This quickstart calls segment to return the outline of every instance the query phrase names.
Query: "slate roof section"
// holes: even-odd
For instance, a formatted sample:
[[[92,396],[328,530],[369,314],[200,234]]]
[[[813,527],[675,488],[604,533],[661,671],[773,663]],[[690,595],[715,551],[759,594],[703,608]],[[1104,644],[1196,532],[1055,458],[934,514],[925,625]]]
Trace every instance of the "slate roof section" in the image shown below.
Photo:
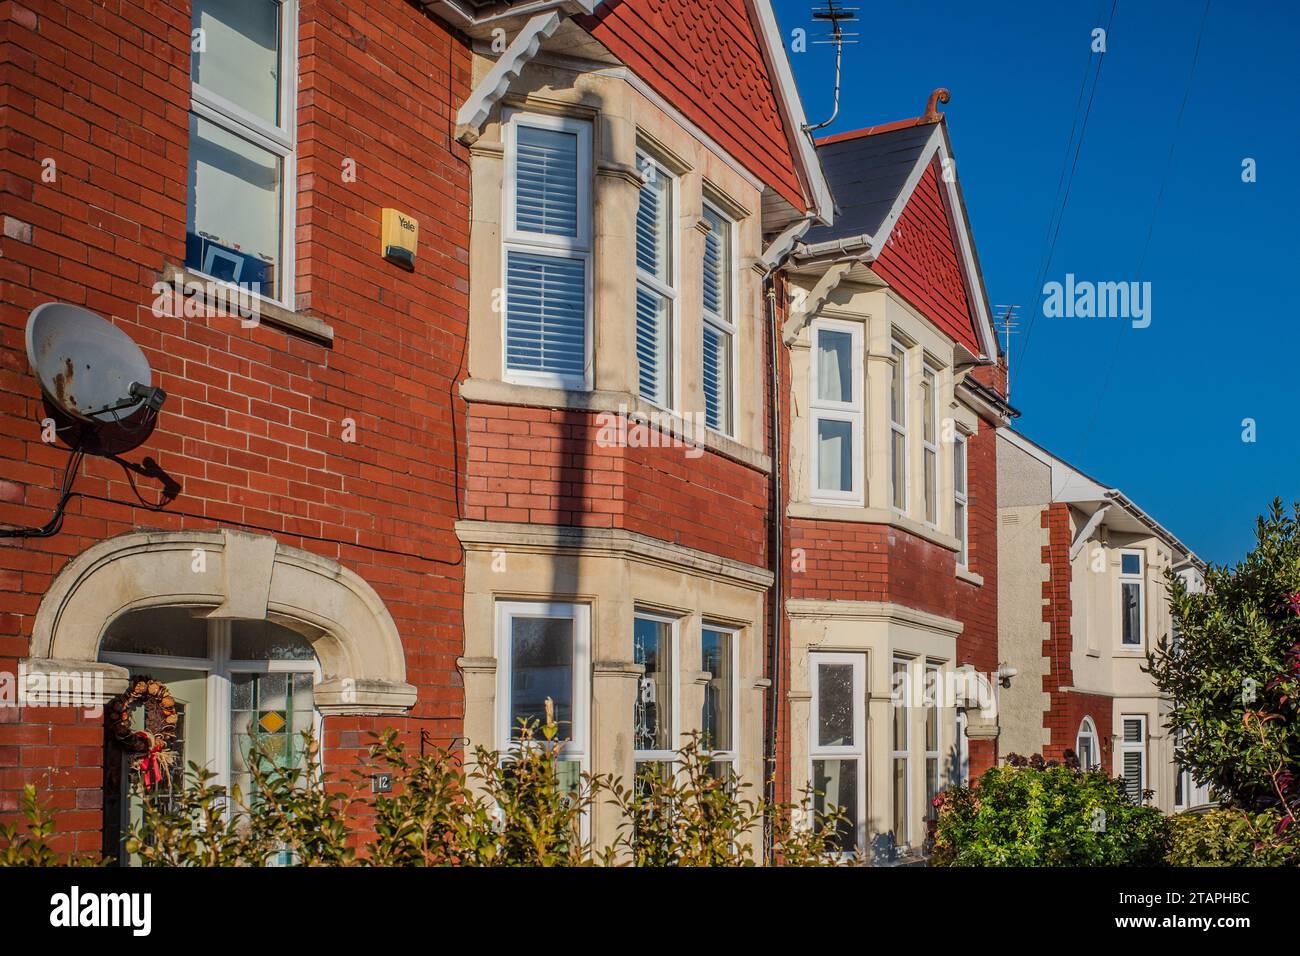
[[[905,186],[908,178],[934,132],[934,124],[924,123],[878,132],[851,133],[825,139],[818,144],[817,152],[838,211],[832,226],[813,226],[802,238],[803,243],[811,245],[826,241],[876,235]]]

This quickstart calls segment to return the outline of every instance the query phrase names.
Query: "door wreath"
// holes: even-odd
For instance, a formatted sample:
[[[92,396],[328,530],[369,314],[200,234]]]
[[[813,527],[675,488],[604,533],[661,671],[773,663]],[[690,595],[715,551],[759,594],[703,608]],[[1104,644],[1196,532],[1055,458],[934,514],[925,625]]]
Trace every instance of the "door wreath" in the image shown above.
[[[108,726],[115,742],[127,753],[138,755],[131,763],[132,769],[140,772],[143,786],[149,790],[169,777],[177,755],[169,747],[177,734],[178,718],[176,702],[165,684],[149,676],[133,677],[128,689],[110,702],[107,712]],[[138,706],[144,706],[144,731],[131,730],[131,712]]]

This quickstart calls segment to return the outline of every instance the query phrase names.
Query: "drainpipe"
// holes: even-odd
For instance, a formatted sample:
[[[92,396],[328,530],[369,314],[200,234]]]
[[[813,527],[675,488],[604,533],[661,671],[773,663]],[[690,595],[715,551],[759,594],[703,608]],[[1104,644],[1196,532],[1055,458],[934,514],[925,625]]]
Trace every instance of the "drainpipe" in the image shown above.
[[[771,589],[771,642],[768,665],[769,681],[769,701],[765,739],[767,773],[765,785],[768,804],[772,807],[776,798],[777,743],[778,737],[782,658],[781,654],[783,615],[782,595],[783,543],[781,399],[779,380],[779,343],[776,319],[776,294],[774,277],[770,274],[764,279],[771,368],[771,514],[772,526],[770,564],[774,577]],[[769,818],[765,825],[765,860],[770,863],[774,846],[774,821]]]

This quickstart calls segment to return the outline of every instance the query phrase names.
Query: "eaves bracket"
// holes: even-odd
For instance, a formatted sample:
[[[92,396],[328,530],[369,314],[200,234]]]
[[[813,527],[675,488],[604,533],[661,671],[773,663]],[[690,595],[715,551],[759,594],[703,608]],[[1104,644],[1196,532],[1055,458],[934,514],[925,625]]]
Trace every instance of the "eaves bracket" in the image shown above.
[[[456,139],[467,145],[472,145],[478,138],[493,108],[506,93],[510,85],[536,53],[543,41],[555,32],[564,17],[558,10],[552,10],[530,18],[475,88],[456,114]]]

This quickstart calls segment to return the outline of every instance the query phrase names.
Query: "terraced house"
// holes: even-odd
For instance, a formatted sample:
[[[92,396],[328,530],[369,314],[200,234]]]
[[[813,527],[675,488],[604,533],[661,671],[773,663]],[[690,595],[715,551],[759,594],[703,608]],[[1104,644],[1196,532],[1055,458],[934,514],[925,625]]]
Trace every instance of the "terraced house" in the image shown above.
[[[696,731],[715,769],[793,800],[808,786],[847,814],[840,849],[886,863],[920,854],[935,793],[998,761],[1007,639],[1023,674],[1039,667],[1005,623],[1029,612],[998,597],[1008,573],[1028,573],[997,515],[1008,473],[996,436],[1014,419],[938,89],[920,117],[812,140],[770,0],[128,0],[0,2],[0,150],[4,223],[0,260],[0,674],[87,674],[101,706],[148,675],[176,700],[180,724],[170,751],[212,769],[219,784],[246,782],[251,737],[275,737],[287,765],[303,762],[298,732],[317,732],[326,769],[345,773],[364,757],[372,732],[393,726],[410,744],[516,749],[522,723],[553,709],[562,729],[564,775],[672,773],[675,751]],[[28,700],[0,707],[0,814],[12,813],[27,782],[53,802],[65,846],[127,861],[120,838],[141,807],[126,786],[140,747],[94,711]],[[33,372],[29,316],[47,302],[79,307],[71,327],[113,328],[137,345],[167,397],[156,418],[130,419],[123,446],[104,444],[120,423],[71,419]],[[1119,524],[1112,508],[1117,588],[1187,557],[1171,538]],[[1153,734],[1159,702],[1097,678],[1096,750],[1132,716]],[[1049,668],[1053,688],[1015,707],[1074,714],[1064,677]],[[612,840],[617,822],[604,805],[588,821],[598,846]],[[1067,518],[1099,528],[1079,501]]]
[[[1169,813],[1209,803],[1211,796],[1175,759],[1176,741],[1164,725],[1169,705],[1144,669],[1147,654],[1162,640],[1176,641],[1165,583],[1166,570],[1179,575],[1193,592],[1202,586],[1203,563],[1184,543],[1116,488],[1098,482],[1013,430],[1005,429],[998,434],[998,537],[1003,586],[999,596],[1003,654],[1020,675],[1002,699],[1006,751],[1062,759],[1071,750],[1084,767],[1099,767],[1123,780],[1132,798],[1141,801],[1150,790],[1150,803]]]
[[[763,293],[776,237],[809,220],[830,221],[831,205],[769,4],[743,1],[625,0],[567,20],[552,12],[532,15],[505,54],[475,53],[473,94],[462,112],[461,139],[472,144],[469,373],[461,387],[468,418],[467,491],[457,533],[465,549],[465,734],[470,742],[507,750],[525,719],[540,719],[547,698],[557,707],[569,770],[614,773],[626,781],[647,769],[667,772],[687,732],[700,731],[716,772],[758,782],[766,776],[765,712],[770,686],[766,648],[771,584],[770,313]],[[596,810],[593,835],[606,840],[615,824]]]
[[[787,490],[783,526],[789,557],[784,604],[788,625],[786,760],[793,791],[810,786],[849,813],[842,849],[870,853],[878,860],[905,858],[922,849],[934,795],[993,764],[997,753],[996,687],[997,651],[996,429],[1012,418],[978,261],[953,161],[946,121],[936,106],[948,93],[937,89],[921,117],[827,137],[817,147],[838,209],[833,225],[813,226],[795,244],[789,257],[790,308],[781,330],[789,361],[781,408],[787,422]]]

